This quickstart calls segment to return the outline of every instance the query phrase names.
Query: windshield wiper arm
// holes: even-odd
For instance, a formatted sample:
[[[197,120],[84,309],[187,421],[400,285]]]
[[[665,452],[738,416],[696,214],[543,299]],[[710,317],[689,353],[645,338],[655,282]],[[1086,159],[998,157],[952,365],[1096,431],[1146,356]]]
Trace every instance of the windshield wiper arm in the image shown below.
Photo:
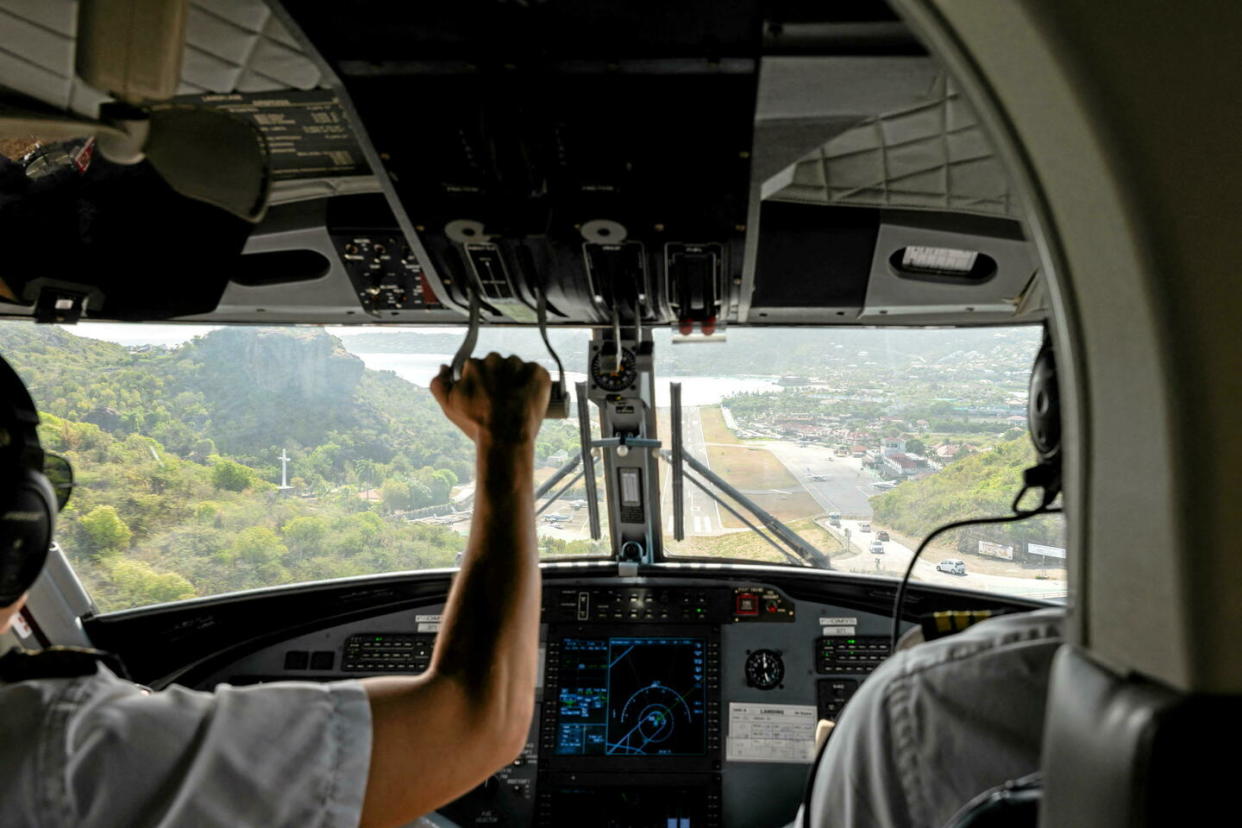
[[[544,496],[562,479],[576,468],[582,461],[582,455],[579,453],[571,458],[560,468],[540,485],[537,489],[534,496],[536,500]]]
[[[575,484],[584,477],[585,471],[580,471],[541,506],[536,511],[536,516],[540,515],[555,502],[568,490]]]
[[[682,461],[717,488],[722,491],[757,518],[763,526],[793,551],[800,563],[804,562],[821,569],[833,569],[828,557],[776,518],[687,452],[682,451]],[[670,453],[666,451],[660,455],[670,461]],[[690,478],[697,485],[702,486],[698,480]]]
[[[722,498],[710,489],[705,483],[694,476],[683,471],[683,476],[698,488],[777,550],[782,555],[793,564],[801,566],[806,564],[807,562],[781,545]]]

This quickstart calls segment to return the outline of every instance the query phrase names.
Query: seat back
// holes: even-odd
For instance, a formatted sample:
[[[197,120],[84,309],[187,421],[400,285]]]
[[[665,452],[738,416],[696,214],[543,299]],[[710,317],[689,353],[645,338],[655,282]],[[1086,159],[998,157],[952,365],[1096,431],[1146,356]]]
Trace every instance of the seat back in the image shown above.
[[[1121,676],[1096,663],[1079,647],[1065,644],[1054,658],[1042,758],[1044,789],[1039,825],[1048,828],[1134,828],[1211,824],[1236,811],[1236,785],[1242,765],[1237,747],[1242,741],[1242,695],[1216,696],[1183,693],[1140,677]]]

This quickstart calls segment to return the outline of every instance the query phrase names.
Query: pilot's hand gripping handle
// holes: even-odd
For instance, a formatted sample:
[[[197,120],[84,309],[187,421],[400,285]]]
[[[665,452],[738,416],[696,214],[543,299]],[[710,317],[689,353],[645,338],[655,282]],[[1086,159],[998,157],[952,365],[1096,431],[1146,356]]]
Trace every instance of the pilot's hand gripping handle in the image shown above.
[[[559,375],[557,380],[552,380],[545,419],[566,419],[569,414],[569,401],[563,365],[559,357],[553,349],[548,338],[546,324],[546,299],[542,291],[539,295],[537,310],[539,329],[544,342],[557,365]],[[469,324],[467,336],[453,358],[451,365],[452,382],[460,381],[464,366],[476,347],[481,317],[481,302],[477,288],[472,282],[468,282],[467,291],[469,295]]]

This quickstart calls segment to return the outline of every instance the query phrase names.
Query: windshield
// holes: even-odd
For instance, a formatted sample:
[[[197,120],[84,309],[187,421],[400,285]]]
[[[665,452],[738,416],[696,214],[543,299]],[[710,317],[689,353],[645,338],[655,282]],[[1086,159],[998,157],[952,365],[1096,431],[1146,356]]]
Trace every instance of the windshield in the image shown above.
[[[374,329],[277,328],[88,324],[65,328],[0,321],[0,351],[19,373],[39,406],[43,447],[68,458],[76,470],[77,487],[58,523],[57,538],[99,608],[107,611],[268,586],[364,574],[456,566],[470,527],[474,470],[474,446],[444,418],[426,386],[462,339],[458,332],[393,333]],[[585,525],[584,488],[579,480],[551,510],[559,519],[539,522],[542,557],[607,555],[607,542],[590,540]],[[536,446],[537,482],[578,451],[577,421],[545,422]],[[551,363],[537,333],[506,343],[506,331],[488,330],[480,338],[478,354],[496,349]],[[586,330],[559,333],[564,345],[579,340],[585,354]]]
[[[425,386],[462,340],[459,330],[277,328],[88,324],[65,328],[0,321],[0,350],[25,380],[41,411],[43,445],[73,462],[79,483],[58,525],[58,539],[101,610],[108,611],[254,588],[345,576],[453,566],[460,560],[472,516],[473,447],[442,415]],[[693,474],[715,497],[686,482],[684,542],[674,541],[670,466],[660,466],[665,554],[803,565],[805,548],[824,554],[835,570],[898,577],[922,535],[947,520],[1005,512],[1032,457],[1025,429],[1026,384],[1040,331],[1028,328],[980,330],[881,330],[735,329],[715,344],[673,344],[669,330],[655,331],[658,419],[663,446],[669,446],[669,381],[682,383],[684,450],[705,469]],[[942,540],[926,553],[914,577],[1015,594],[1054,598],[1064,594],[1064,546],[1059,519],[1044,518],[1015,525],[977,528]],[[603,540],[592,540],[581,468],[565,470],[580,453],[577,419],[545,421],[536,446],[536,484],[566,471],[537,503],[540,554],[544,559],[610,555],[602,463],[596,464]],[[484,329],[475,354],[496,350],[555,366],[534,329]],[[590,331],[556,330],[551,339],[566,366],[569,385],[582,379]],[[802,553],[761,527],[764,519],[781,521],[805,543]],[[755,515],[735,494],[772,516]],[[710,484],[714,475],[734,491]]]
[[[1042,339],[1039,327],[930,330],[884,329],[732,329],[723,343],[702,346],[680,345],[657,351],[656,370],[660,379],[682,382],[684,449],[748,500],[777,519],[829,559],[834,570],[901,578],[919,541],[938,526],[960,519],[1007,514],[1022,484],[1022,471],[1035,462],[1027,428],[1026,405],[1030,369]],[[923,554],[912,578],[1013,595],[1057,600],[1065,596],[1066,560],[1063,519],[1057,514],[1016,523],[977,527],[944,534]],[[798,562],[798,550],[762,528],[761,520],[718,486],[706,485],[712,495],[687,481],[683,541],[674,541],[670,500],[663,513],[667,555],[729,557],[777,563]]]

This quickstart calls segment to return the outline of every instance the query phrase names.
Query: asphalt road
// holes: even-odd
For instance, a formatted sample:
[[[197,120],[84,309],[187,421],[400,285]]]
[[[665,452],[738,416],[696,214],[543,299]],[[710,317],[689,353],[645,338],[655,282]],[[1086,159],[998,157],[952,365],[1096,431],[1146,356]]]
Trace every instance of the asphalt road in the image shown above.
[[[726,531],[721,519],[721,509],[716,502],[687,479],[684,479],[684,530],[687,537],[694,536],[717,535]],[[705,465],[710,466],[699,406],[683,406],[683,450]],[[671,465],[661,462],[661,510],[665,535],[671,539],[673,532],[672,479]],[[671,449],[671,437],[665,437],[664,442],[666,447]]]
[[[773,441],[749,442],[748,445],[761,445],[769,449],[817,502],[825,513],[838,512],[844,515],[868,519],[873,515],[868,499],[881,491],[871,486],[876,476],[861,469],[861,460],[850,457],[836,457],[831,449],[815,445],[802,445],[790,442]]]
[[[984,591],[1034,598],[1049,598],[1065,596],[1066,582],[1062,580],[1002,576],[971,572],[970,559],[964,559],[966,575],[955,575],[937,570],[936,565],[946,555],[938,552],[917,562],[912,576],[915,580]],[[842,519],[840,528],[828,526],[826,520],[820,523],[844,542],[848,536],[849,544],[861,554],[841,562],[844,570],[868,572],[872,563],[878,559],[885,570],[900,577],[908,566],[914,551],[896,541],[880,542],[884,552],[879,554],[870,552],[872,543],[878,540],[875,527],[865,533],[860,526],[867,521],[852,519]]]

